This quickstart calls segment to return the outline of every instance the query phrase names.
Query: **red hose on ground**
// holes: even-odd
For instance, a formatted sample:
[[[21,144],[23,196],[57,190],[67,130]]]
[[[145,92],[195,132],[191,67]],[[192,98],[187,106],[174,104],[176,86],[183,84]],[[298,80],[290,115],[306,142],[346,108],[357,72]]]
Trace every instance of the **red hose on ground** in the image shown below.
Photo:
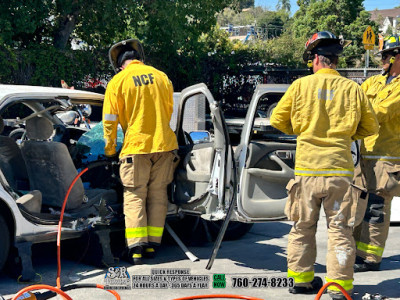
[[[97,287],[101,289],[103,289],[112,294],[116,297],[117,300],[121,300],[121,297],[120,296],[116,291],[112,290],[108,290],[104,289],[104,286],[99,284],[97,284]]]
[[[237,299],[256,300],[264,300],[264,299],[248,296],[237,295],[227,294],[210,294],[208,295],[203,295],[191,296],[173,299],[174,300],[184,300],[203,299],[213,299],[218,298],[233,299]]]
[[[61,231],[64,213],[67,201],[70,193],[77,180],[79,179],[81,175],[85,173],[90,168],[86,167],[88,168],[83,169],[74,179],[70,185],[64,199],[60,215],[60,218],[58,226],[57,241],[57,275],[56,282],[59,289],[61,286],[61,242],[60,244],[61,238]]]
[[[17,299],[25,293],[29,291],[41,289],[46,289],[57,293],[64,297],[64,298],[68,300],[72,300],[72,298],[70,296],[60,289],[59,288],[48,285],[42,284],[37,284],[39,285],[34,285],[26,287],[20,290],[12,299],[12,300],[16,300]]]
[[[64,212],[69,195],[72,189],[76,182],[85,172],[89,170],[89,166],[80,172],[74,179],[70,185],[64,199],[63,205],[60,214],[60,219],[58,224],[57,241],[57,276],[56,280],[57,284],[57,287],[49,286],[51,285],[40,284],[29,286],[22,289],[11,299],[15,300],[26,292],[36,290],[42,289],[46,289],[57,293],[61,295],[64,299],[69,300],[73,299],[61,289],[61,232]],[[117,300],[121,300],[120,295],[116,291],[112,290],[105,290],[114,295]],[[96,287],[104,290],[104,286],[97,284]]]
[[[348,300],[352,300],[351,296],[350,296],[344,288],[339,284],[335,282],[328,282],[322,287],[315,298],[315,300],[319,300],[324,292],[327,288],[328,286],[333,285],[337,287],[342,293],[346,298]]]

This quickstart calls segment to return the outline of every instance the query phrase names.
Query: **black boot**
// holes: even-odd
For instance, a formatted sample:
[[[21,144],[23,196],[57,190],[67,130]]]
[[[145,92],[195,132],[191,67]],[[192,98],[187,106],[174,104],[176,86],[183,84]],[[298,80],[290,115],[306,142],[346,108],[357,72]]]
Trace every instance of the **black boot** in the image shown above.
[[[308,284],[308,286],[296,286],[289,288],[289,292],[293,294],[316,294],[322,288],[323,284],[323,282],[321,278],[319,277],[314,277],[313,281]]]
[[[354,265],[354,272],[360,272],[375,271],[379,271],[380,269],[380,264],[382,263],[374,263],[357,256],[356,259],[356,261]]]
[[[156,252],[155,253],[155,248],[153,247],[144,247],[144,249],[143,254],[142,252],[144,258],[148,258],[150,259],[155,258]]]
[[[138,247],[133,247],[133,248],[129,250],[128,257],[128,261],[133,265],[140,265],[143,263],[142,260],[142,256],[143,248],[140,246],[136,246]]]
[[[343,294],[335,293],[329,293],[329,294],[331,298],[331,299],[336,300],[347,300],[347,299]]]

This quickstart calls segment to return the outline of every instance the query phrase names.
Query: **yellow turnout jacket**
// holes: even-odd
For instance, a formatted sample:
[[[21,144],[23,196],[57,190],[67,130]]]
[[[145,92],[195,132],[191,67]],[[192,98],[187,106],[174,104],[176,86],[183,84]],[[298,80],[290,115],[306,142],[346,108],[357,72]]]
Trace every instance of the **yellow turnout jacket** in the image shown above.
[[[173,110],[173,89],[172,84],[166,75],[162,72],[137,60],[133,60],[124,70],[114,76],[107,86],[103,108],[103,116],[105,147],[105,154],[110,157],[116,153],[116,143],[118,122],[121,126],[124,133],[124,141],[120,156],[121,157],[131,154],[144,154],[170,151],[178,148],[176,137],[169,124]]]
[[[395,77],[389,84],[386,84],[387,76],[378,75],[370,77],[361,85],[370,101],[375,112],[380,126],[379,133],[364,139],[361,149],[362,156],[366,159],[391,160],[400,160],[400,76]]]
[[[352,140],[360,139],[375,134],[378,130],[378,125],[376,117],[368,100],[360,86],[355,82],[341,76],[336,70],[324,68],[312,75],[298,79],[291,85],[274,110],[270,120],[271,125],[285,133],[297,135],[297,144],[295,166],[295,174],[302,176],[347,176],[352,177],[354,168],[350,150]]]

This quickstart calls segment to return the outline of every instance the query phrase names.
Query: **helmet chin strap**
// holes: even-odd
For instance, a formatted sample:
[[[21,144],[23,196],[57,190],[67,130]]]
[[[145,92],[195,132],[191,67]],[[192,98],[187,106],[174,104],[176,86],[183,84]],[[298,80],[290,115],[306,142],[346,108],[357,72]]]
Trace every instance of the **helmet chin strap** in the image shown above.
[[[390,73],[391,68],[395,60],[395,58],[396,57],[392,56],[389,61],[390,62],[389,66],[387,70],[383,69],[382,68],[382,73],[380,73],[384,76]]]
[[[309,69],[311,74],[315,73],[313,71],[313,64],[312,60],[308,60],[307,65],[307,66]]]

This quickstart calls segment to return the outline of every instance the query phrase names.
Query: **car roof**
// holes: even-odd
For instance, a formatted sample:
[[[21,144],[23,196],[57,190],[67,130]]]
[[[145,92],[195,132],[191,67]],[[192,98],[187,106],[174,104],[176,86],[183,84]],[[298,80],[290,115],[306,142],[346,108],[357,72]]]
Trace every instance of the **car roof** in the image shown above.
[[[285,93],[288,88],[289,88],[290,84],[260,84],[257,86],[257,90],[261,91],[261,93],[266,93],[264,92],[273,93]]]
[[[8,85],[0,84],[0,103],[11,97],[24,98],[24,97],[31,98],[37,97],[56,98],[66,98],[70,99],[72,103],[87,103],[97,105],[101,105],[104,99],[104,95],[97,93],[79,90],[71,89],[48,87],[39,86],[17,85]]]

